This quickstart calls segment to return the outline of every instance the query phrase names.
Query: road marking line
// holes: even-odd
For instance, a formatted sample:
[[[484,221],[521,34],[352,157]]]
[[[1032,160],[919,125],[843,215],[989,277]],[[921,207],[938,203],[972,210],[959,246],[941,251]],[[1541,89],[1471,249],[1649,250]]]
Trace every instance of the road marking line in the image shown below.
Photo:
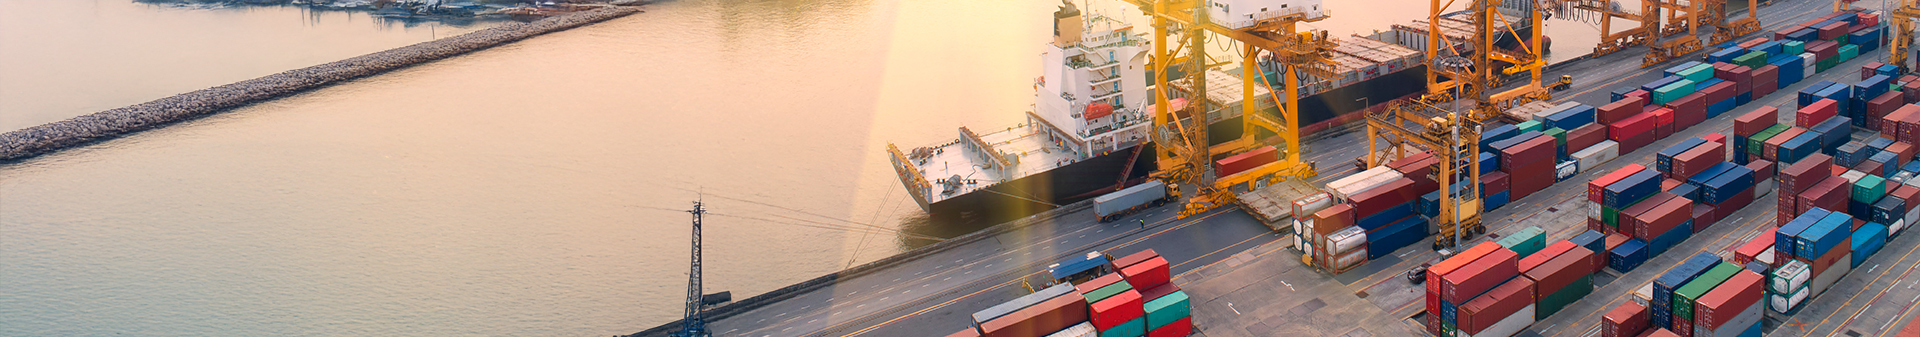
[[[1729,236],[1722,236],[1713,240],[1699,249],[1684,255],[1687,256],[1692,256],[1718,245],[1721,240],[1733,238]],[[1614,297],[1605,302],[1601,307],[1603,308],[1611,306],[1616,302],[1632,294],[1634,292],[1628,291]],[[1592,316],[1596,314],[1601,314],[1597,311],[1583,316],[1574,322],[1586,322],[1591,321]],[[1658,273],[1654,274],[1656,279],[1659,274],[1664,274],[1678,267],[1680,263],[1675,264]],[[1615,282],[1627,280],[1624,272]],[[1753,224],[1742,224],[1741,229]],[[1565,331],[1554,333],[1554,336],[1558,336]],[[1673,253],[1672,250],[1667,253]],[[1630,282],[1638,284],[1638,282]]]
[[[1232,303],[1231,302],[1227,302],[1227,306],[1237,315],[1241,315],[1243,314],[1236,309],[1238,308],[1234,308]]]
[[[1868,291],[1863,287],[1862,291],[1851,296],[1834,312],[1829,314],[1825,317],[1817,324],[1815,324],[1814,329],[1805,331],[1810,332],[1817,330],[1829,320],[1834,315],[1838,313],[1846,307],[1851,305],[1853,301],[1861,294]],[[1835,328],[1835,331],[1845,327],[1853,318],[1858,316],[1857,311],[1856,314],[1841,322],[1839,326]],[[1920,249],[1910,249],[1907,253],[1895,261],[1904,261],[1915,252],[1920,250]],[[1868,301],[1869,306],[1888,291],[1883,289],[1878,294]],[[1868,282],[1865,287],[1869,287],[1887,274],[1886,273],[1875,276],[1873,280]],[[1908,268],[1906,273],[1911,273],[1914,267],[1920,267],[1920,263]],[[1904,278],[1908,274],[1904,274],[1900,277]]]

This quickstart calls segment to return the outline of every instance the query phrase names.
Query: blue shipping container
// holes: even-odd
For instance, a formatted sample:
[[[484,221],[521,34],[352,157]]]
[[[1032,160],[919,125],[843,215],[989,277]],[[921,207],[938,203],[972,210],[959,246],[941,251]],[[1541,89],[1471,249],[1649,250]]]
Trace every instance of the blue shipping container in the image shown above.
[[[1851,230],[1852,218],[1849,214],[1835,212],[1827,215],[1796,237],[1795,245],[1799,249],[1795,252],[1795,256],[1812,257],[1823,256],[1848,238]]]
[[[1898,154],[1890,152],[1880,152],[1869,158],[1869,160],[1882,163],[1888,167],[1897,167],[1905,163],[1899,162]],[[1896,171],[1886,171],[1884,172],[1891,173]],[[1887,175],[1891,177],[1891,174]]]
[[[1645,262],[1647,258],[1647,246],[1646,242],[1639,239],[1630,239],[1608,252],[1610,253],[1608,267],[1620,273],[1626,273],[1630,272]]]
[[[1847,142],[1851,139],[1849,134],[1852,130],[1851,125],[1852,118],[1841,116],[1836,116],[1816,125],[1808,130],[1815,132],[1820,133],[1821,143],[1819,147],[1825,150],[1830,151]]]
[[[1856,268],[1866,259],[1876,253],[1884,247],[1887,236],[1887,227],[1878,223],[1868,223],[1863,225],[1859,230],[1852,233],[1851,250],[1852,258],[1851,265]]]
[[[1704,138],[1697,137],[1693,137],[1681,141],[1676,144],[1663,149],[1656,154],[1656,169],[1662,172],[1671,172],[1671,168],[1672,158],[1707,142]]]
[[[1369,232],[1368,237],[1369,241],[1368,250],[1369,259],[1377,259],[1383,256],[1390,254],[1399,249],[1421,241],[1428,236],[1425,220],[1415,217],[1409,217],[1379,231]]]
[[[1656,237],[1648,241],[1649,257],[1657,257],[1673,247],[1689,238],[1692,233],[1694,220],[1686,220],[1680,225],[1676,226],[1667,232]]]
[[[1775,251],[1777,255],[1776,259],[1797,256],[1798,248],[1795,241],[1800,234],[1831,213],[1831,211],[1816,207],[1804,212],[1787,223],[1779,227],[1776,232]]]
[[[1507,124],[1483,132],[1478,143],[1481,147],[1481,151],[1486,152],[1491,152],[1499,150],[1490,145],[1494,142],[1511,138],[1520,134],[1520,129],[1516,126],[1511,124]]]
[[[1409,201],[1359,218],[1355,224],[1370,232],[1382,228],[1399,221],[1404,218],[1411,217],[1414,213],[1415,202]]]
[[[1478,159],[1480,162],[1480,170],[1479,174],[1484,175],[1500,170],[1498,155],[1490,152],[1481,152]]]
[[[1621,209],[1659,192],[1660,182],[1660,173],[1649,170],[1644,170],[1639,172],[1607,186],[1603,195],[1603,206]]]
[[[1568,241],[1591,251],[1597,255],[1606,253],[1605,248],[1605,239],[1606,235],[1598,231],[1592,230],[1588,230],[1567,240]]]
[[[1689,183],[1687,184],[1682,184],[1666,192],[1697,202],[1701,201],[1700,186]]]
[[[1586,125],[1593,123],[1596,108],[1585,104],[1581,104],[1561,112],[1548,116],[1546,123],[1553,128],[1559,128],[1565,130],[1573,130]]]
[[[1658,80],[1646,84],[1640,87],[1642,90],[1646,90],[1650,93],[1661,87],[1663,87],[1681,80],[1683,78],[1669,75]]]
[[[1821,81],[1804,88],[1799,91],[1797,96],[1797,107],[1804,107],[1813,103],[1824,96],[1819,95],[1820,92],[1837,83],[1830,81]]]
[[[1807,156],[1817,152],[1821,149],[1820,142],[1822,135],[1816,132],[1808,131],[1782,144],[1775,155],[1779,162],[1788,163],[1794,163]]]
[[[1753,185],[1755,171],[1740,165],[1735,167],[1702,185],[1701,192],[1702,201],[1708,204],[1718,205],[1742,193],[1746,193]]]
[[[1674,290],[1714,267],[1722,261],[1718,257],[1708,252],[1702,252],[1690,257],[1680,264],[1655,279],[1653,285],[1652,297],[1650,301],[1654,306],[1663,307],[1670,307],[1671,299]]]
[[[1768,55],[1777,55],[1783,53],[1784,41],[1771,41],[1758,45],[1753,49],[1764,52]]]
[[[1488,196],[1484,198],[1484,205],[1485,210],[1491,210],[1496,209],[1510,202],[1510,191],[1502,191]]]
[[[1710,53],[1708,57],[1709,62],[1727,63],[1731,63],[1733,58],[1747,54],[1747,50],[1739,48],[1726,48]]]
[[[1720,162],[1707,169],[1697,173],[1692,176],[1687,178],[1686,182],[1690,184],[1700,185],[1704,185],[1710,180],[1736,167],[1740,167],[1740,165],[1727,162]]]

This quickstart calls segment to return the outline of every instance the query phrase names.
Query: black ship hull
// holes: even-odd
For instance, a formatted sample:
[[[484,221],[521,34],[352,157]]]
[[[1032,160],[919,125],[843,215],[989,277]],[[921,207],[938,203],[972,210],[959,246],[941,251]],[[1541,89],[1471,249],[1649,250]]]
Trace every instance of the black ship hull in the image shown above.
[[[929,213],[936,217],[957,217],[972,220],[1002,221],[1015,219],[1052,209],[1056,207],[1094,198],[1100,195],[1142,182],[1158,168],[1154,143],[1148,142],[1133,148],[1098,156],[1047,171],[1001,183],[929,204]],[[1133,162],[1131,170],[1126,169],[1129,162]]]

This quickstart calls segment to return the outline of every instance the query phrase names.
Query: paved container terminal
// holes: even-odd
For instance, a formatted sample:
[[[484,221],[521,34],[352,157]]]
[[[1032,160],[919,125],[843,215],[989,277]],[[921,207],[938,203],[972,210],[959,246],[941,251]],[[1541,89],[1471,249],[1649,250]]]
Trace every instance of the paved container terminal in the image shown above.
[[[714,333],[727,336],[942,336],[967,327],[970,313],[1028,293],[1021,283],[1042,273],[1047,263],[1096,249],[1118,256],[1152,248],[1173,264],[1174,281],[1191,296],[1197,336],[1401,336],[1426,334],[1419,317],[1424,288],[1406,281],[1405,271],[1438,256],[1427,244],[1415,244],[1341,275],[1330,276],[1303,265],[1291,242],[1237,209],[1224,208],[1182,220],[1171,219],[1175,207],[1161,207],[1116,222],[1098,223],[1091,211],[1070,212],[1032,226],[851,278],[710,323]],[[1920,298],[1920,277],[1911,276],[1920,263],[1920,239],[1902,234],[1823,295],[1810,299],[1800,313],[1787,321],[1766,324],[1770,335],[1891,336],[1915,320],[1913,306]],[[1567,239],[1585,230],[1584,182],[1632,162],[1650,166],[1655,153],[1682,140],[1715,132],[1730,133],[1734,117],[1763,105],[1793,111],[1796,91],[1822,80],[1850,83],[1858,80],[1858,66],[1888,57],[1885,47],[1855,59],[1675,134],[1487,214],[1488,233],[1509,233],[1531,225],[1546,229],[1548,242]],[[1629,299],[1632,291],[1695,253],[1705,251],[1725,256],[1773,223],[1772,192],[1627,274],[1596,273],[1593,293],[1523,331],[1522,335],[1597,336],[1602,314]],[[1638,69],[1643,48],[1631,49],[1550,69],[1544,78],[1573,75],[1573,89],[1556,93],[1555,103],[1573,101],[1594,105],[1605,103],[1611,88],[1658,80],[1662,67]],[[1306,160],[1320,162],[1321,175],[1312,179],[1316,185],[1354,172],[1351,161],[1366,151],[1360,132],[1348,127],[1312,135],[1306,146]],[[1830,1],[1782,0],[1760,10],[1763,34],[1831,12]],[[1860,2],[1854,7],[1871,9],[1879,3]],[[1699,59],[1698,53],[1668,63]],[[1783,112],[1783,121],[1790,125],[1793,114]]]

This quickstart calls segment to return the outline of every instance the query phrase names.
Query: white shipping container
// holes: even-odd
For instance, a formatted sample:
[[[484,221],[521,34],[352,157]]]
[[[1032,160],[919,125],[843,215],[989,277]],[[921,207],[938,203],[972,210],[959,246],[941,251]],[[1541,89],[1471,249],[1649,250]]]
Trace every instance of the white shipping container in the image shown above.
[[[1811,70],[1815,67],[1815,63],[1816,57],[1813,53],[1809,52],[1805,52],[1800,55],[1803,62],[1803,66]],[[1807,78],[1811,78],[1816,72],[1812,71],[1807,72],[1803,73]]]
[[[1334,254],[1343,254],[1360,247],[1367,243],[1367,234],[1365,230],[1358,226],[1353,226],[1336,232],[1329,235],[1329,247]]]
[[[1792,260],[1787,262],[1780,267],[1773,270],[1769,283],[1772,290],[1776,293],[1788,293],[1795,289],[1801,288],[1811,278],[1810,271],[1811,266],[1805,262],[1797,260]]]
[[[1903,218],[1907,224],[1912,224],[1920,222],[1920,207],[1915,207],[1908,211]],[[1920,179],[1915,180],[1920,182]]]
[[[1348,201],[1349,197],[1396,180],[1402,178],[1403,174],[1383,165],[1326,184],[1328,190],[1338,201],[1343,202]]]
[[[1556,165],[1556,181],[1563,181],[1572,177],[1578,173],[1579,168],[1577,160],[1561,163]]]
[[[1851,271],[1852,254],[1850,253],[1840,259],[1826,270],[1811,280],[1809,286],[1812,290],[1811,296],[1818,296],[1844,276]]]
[[[1601,164],[1618,157],[1618,143],[1611,140],[1605,140],[1571,154],[1582,170],[1590,171],[1599,168]]]
[[[1358,264],[1367,261],[1368,253],[1366,249],[1363,246],[1362,249],[1357,249],[1351,252],[1345,253],[1342,255],[1337,254],[1333,260],[1334,262],[1334,269],[1344,269]]]
[[[1789,295],[1785,295],[1777,293],[1773,293],[1768,296],[1772,307],[1775,312],[1784,313],[1789,312],[1807,298],[1809,294],[1809,289],[1803,287]]]
[[[1903,219],[1902,220],[1898,220],[1893,223],[1889,225],[1889,230],[1888,234],[1890,238],[1898,234],[1901,229],[1903,229],[1907,221]]]
[[[1650,282],[1637,289],[1634,293],[1634,297],[1632,300],[1636,303],[1645,306],[1648,304],[1652,297],[1653,289],[1653,284]]]
[[[1602,206],[1598,203],[1589,201],[1587,206],[1588,211],[1587,213],[1589,218],[1594,219],[1603,219],[1603,213]]]
[[[1776,256],[1774,248],[1770,247],[1761,253],[1755,256],[1755,261],[1758,261],[1768,265],[1768,266],[1772,266]]]
[[[1046,337],[1097,337],[1097,332],[1094,326],[1089,322],[1084,322],[1079,324],[1078,324],[1048,335]]]
[[[1765,195],[1774,191],[1777,186],[1777,181],[1774,179],[1765,179],[1755,185],[1753,192],[1754,194],[1754,198],[1758,199]]]
[[[1708,325],[1698,321],[1693,325],[1695,330],[1693,336],[1700,337],[1738,337],[1742,333],[1760,322],[1764,315],[1763,309],[1764,301],[1757,301],[1739,314],[1720,326],[1718,330],[1708,328]]]
[[[1903,183],[1909,186],[1920,187],[1920,179],[1911,179]]]
[[[1866,173],[1855,170],[1849,170],[1840,175],[1841,178],[1846,179],[1850,183],[1856,183],[1867,175]]]
[[[1486,328],[1478,334],[1460,334],[1464,337],[1508,337],[1516,335],[1521,331],[1535,322],[1536,310],[1536,305],[1529,305]]]
[[[1297,199],[1291,202],[1293,206],[1292,209],[1295,218],[1306,218],[1311,217],[1313,213],[1323,210],[1332,206],[1334,202],[1331,194],[1322,192]]]

